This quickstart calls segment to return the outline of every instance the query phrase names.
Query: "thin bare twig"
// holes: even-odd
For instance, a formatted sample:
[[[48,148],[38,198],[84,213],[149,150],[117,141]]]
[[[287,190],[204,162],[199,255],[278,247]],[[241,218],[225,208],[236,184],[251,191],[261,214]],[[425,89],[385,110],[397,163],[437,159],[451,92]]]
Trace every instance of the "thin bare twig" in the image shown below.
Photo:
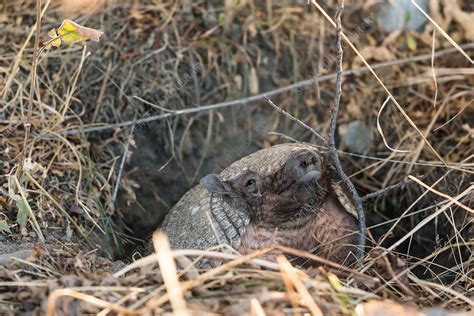
[[[23,149],[20,157],[19,166],[17,170],[17,175],[21,176],[26,155],[31,127],[32,114],[33,104],[33,94],[35,89],[36,75],[36,71],[39,54],[39,42],[41,27],[41,0],[36,0],[36,24],[35,37],[33,58],[31,72],[31,80],[28,101],[28,109],[26,121],[24,124],[25,135],[24,133]]]
[[[411,179],[407,179],[393,185],[388,186],[380,190],[367,194],[360,198],[363,203],[369,199],[375,198],[388,192],[403,186],[407,184],[411,184],[415,181]],[[419,176],[418,179],[422,179],[425,177],[423,176]]]
[[[429,222],[455,204],[460,205],[467,207],[458,201],[468,195],[474,189],[474,185],[472,185],[452,199],[449,195],[446,201],[447,203],[442,207],[432,214],[425,218],[421,221],[412,229],[405,235],[399,239],[389,247],[388,246],[388,251],[392,251],[395,249],[423,227]]]
[[[345,173],[340,163],[335,142],[335,135],[337,119],[342,91],[342,65],[343,51],[341,41],[341,35],[342,31],[341,22],[341,17],[344,6],[343,0],[339,0],[339,2],[335,18],[336,22],[336,88],[334,102],[334,106],[331,112],[331,119],[328,137],[328,147],[331,160],[334,165],[338,176],[343,182],[350,193],[355,207],[357,211],[359,223],[359,232],[358,249],[356,255],[360,259],[363,255],[366,242],[366,225],[364,209],[363,210],[362,201],[353,184]]]
[[[465,105],[464,105],[462,109],[451,118],[440,126],[434,129],[433,128],[433,133],[434,132],[442,128],[447,125],[455,119],[467,108],[473,103],[474,99],[472,100],[471,100]]]
[[[383,103],[378,112],[376,121],[377,129],[386,147],[390,150],[394,152],[404,153],[408,153],[412,151],[405,150],[401,150],[393,148],[389,145],[383,132],[383,130],[380,123],[380,118],[381,114],[385,107],[391,99],[391,98],[389,95],[386,100]]]
[[[355,278],[366,284],[374,284],[380,281],[378,278],[370,276],[359,271],[337,263],[314,254],[307,251],[279,245],[277,248],[288,254],[302,258],[306,258],[325,266],[327,268],[329,267],[335,270],[330,271],[336,274],[346,273],[346,275],[350,275]]]
[[[112,196],[112,204],[115,204],[116,196],[117,198],[118,190],[119,188],[124,166],[125,166],[126,158],[128,154],[129,147],[134,133],[135,127],[135,125],[133,125],[129,135],[127,139],[122,157],[119,168],[115,185],[114,190]]]
[[[235,106],[243,106],[251,104],[253,102],[260,101],[266,97],[271,97],[277,95],[303,87],[309,86],[313,84],[335,79],[337,74],[333,73],[322,76],[300,81],[290,85],[276,89],[268,91],[264,93],[241,99],[223,102],[197,107],[193,107],[189,106],[182,110],[173,111],[167,110],[171,112],[145,117],[137,120],[136,124],[140,125],[154,121],[177,116],[230,107]],[[455,48],[446,49],[438,51],[433,55],[429,53],[407,58],[373,65],[371,69],[374,70],[395,66],[399,66],[411,63],[430,60],[433,56],[437,57],[458,52]],[[66,129],[59,132],[63,135],[72,135],[95,132],[99,132],[116,128],[130,127],[135,124],[134,119],[126,122],[81,128],[71,129]],[[342,76],[348,76],[357,75],[369,72],[369,68],[364,67],[353,68],[342,72]],[[460,45],[463,49],[468,50],[474,49],[474,43],[464,45]]]
[[[312,132],[315,136],[317,136],[322,143],[327,147],[327,143],[323,136],[322,136],[315,130],[300,120],[279,107],[270,99],[266,96],[265,97],[267,101],[272,107],[283,115],[287,117],[294,122],[295,122],[305,128]]]
[[[457,205],[465,210],[474,214],[474,210],[458,201],[449,195],[441,192],[433,188],[433,186],[429,186],[420,180],[416,178],[411,175],[407,176],[412,180],[426,189],[446,199],[451,201]],[[468,188],[472,190],[474,189],[474,185],[470,187]]]
[[[431,59],[431,65],[432,75],[434,83],[435,93],[433,101],[433,106],[435,107],[437,103],[438,95],[439,91],[438,90],[438,84],[436,76],[436,72],[434,64],[435,58],[434,58],[436,39],[436,29],[433,30],[432,39],[432,53],[433,57]]]

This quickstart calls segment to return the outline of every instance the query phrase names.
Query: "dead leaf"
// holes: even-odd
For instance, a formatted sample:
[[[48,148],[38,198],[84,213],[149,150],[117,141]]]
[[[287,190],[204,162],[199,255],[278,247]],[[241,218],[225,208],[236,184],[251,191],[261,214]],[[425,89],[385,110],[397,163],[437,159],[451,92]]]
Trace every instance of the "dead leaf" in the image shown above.
[[[347,105],[347,110],[349,114],[353,117],[358,120],[361,120],[363,117],[362,109],[361,104],[366,101],[364,100],[362,100],[357,97],[357,94],[355,97],[351,97],[348,104]]]
[[[403,33],[402,30],[396,30],[392,32],[383,40],[383,41],[381,45],[378,45],[376,41],[372,46],[379,46],[386,47],[391,44],[396,43],[397,40],[402,33]]]
[[[407,271],[407,263],[401,259],[395,254],[390,252],[386,252],[383,250],[378,248],[374,248],[369,252],[368,257],[373,263],[374,261],[374,266],[378,273],[384,278],[388,280],[394,280],[397,285],[409,296],[416,297],[416,295],[412,289],[407,274],[402,272]]]
[[[235,17],[241,9],[242,9],[246,6],[248,1],[246,0],[238,1],[230,0],[226,0],[224,1],[225,13],[221,16],[220,17],[220,22],[225,25],[224,26],[226,31],[228,31],[233,22]]]
[[[469,13],[462,10],[459,5],[457,1],[445,1],[445,7],[444,12],[446,17],[452,17],[462,28],[464,30],[466,39],[470,40],[474,40],[474,29],[473,27],[474,13]]]
[[[315,107],[318,103],[318,101],[312,98],[305,98],[304,100],[304,104],[309,107]]]
[[[253,20],[248,23],[247,31],[249,32],[249,33],[251,37],[255,38],[257,34],[258,33],[257,28],[255,24],[255,20],[254,22]]]
[[[442,16],[441,12],[440,7],[441,4],[439,0],[429,0],[429,9],[430,15],[433,19],[442,29],[446,30],[448,27],[451,21],[451,19],[446,18],[446,19]]]
[[[235,77],[234,75],[234,82],[237,90],[240,91],[242,90],[242,77],[240,75],[236,75]]]
[[[130,16],[136,20],[140,21],[141,20],[143,19],[143,15],[141,10],[138,7],[134,6],[128,11],[130,12]]]
[[[375,47],[367,46],[360,50],[361,55],[367,60],[371,60],[370,59],[381,62],[388,61],[396,59],[395,58],[394,54],[388,49],[385,47]],[[357,67],[363,64],[359,57],[357,57],[354,62],[354,67]]]
[[[457,22],[461,27],[464,32],[465,38],[469,40],[474,40],[474,29],[472,26],[472,22],[474,18],[474,12],[466,12],[462,10],[457,0],[446,1],[442,2],[443,6],[443,10],[441,15],[440,2],[436,0],[430,0],[430,15],[435,21],[442,29],[447,30],[453,21]]]
[[[87,15],[91,15],[97,13],[102,10],[106,5],[107,0],[60,0],[59,10],[64,16],[81,15],[79,16]]]
[[[467,316],[472,315],[469,311],[461,312],[463,311],[452,313],[446,309],[440,308],[427,308],[422,310],[418,307],[412,305],[402,304],[387,300],[383,301],[372,300],[367,302],[357,305],[355,309],[355,314],[358,316],[435,316],[446,315]]]
[[[255,67],[252,67],[250,73],[250,81],[249,86],[250,84],[250,90],[251,94],[258,94],[259,90],[259,85],[257,73]]]
[[[390,301],[379,301],[374,300],[361,304],[357,305],[355,310],[357,316],[422,316],[425,314],[421,312],[415,307],[411,306],[403,305]]]

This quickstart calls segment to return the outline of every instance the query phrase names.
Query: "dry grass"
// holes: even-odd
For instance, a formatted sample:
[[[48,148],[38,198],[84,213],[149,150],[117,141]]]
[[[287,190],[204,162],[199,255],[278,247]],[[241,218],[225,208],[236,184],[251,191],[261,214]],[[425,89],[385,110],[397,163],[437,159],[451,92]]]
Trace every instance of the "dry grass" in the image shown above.
[[[344,77],[339,126],[359,119],[373,128],[374,142],[364,155],[339,152],[346,171],[361,192],[368,193],[397,183],[411,176],[423,175],[424,179],[390,192],[365,205],[371,246],[359,267],[342,267],[327,262],[324,268],[300,269],[281,257],[277,263],[258,259],[268,248],[247,257],[214,251],[170,251],[163,236],[154,244],[160,255],[144,258],[126,267],[103,258],[104,254],[120,251],[135,235],[127,228],[126,213],[149,178],[133,177],[133,170],[122,170],[122,153],[132,157],[141,150],[134,141],[144,134],[153,137],[167,156],[160,172],[173,167],[183,174],[182,191],[195,182],[208,157],[216,154],[219,136],[229,126],[238,125],[240,133],[252,134],[262,114],[276,134],[265,135],[255,142],[264,147],[282,140],[282,136],[315,142],[315,136],[263,104],[239,101],[229,105],[246,104],[238,109],[246,115],[214,107],[194,110],[194,106],[219,103],[269,91],[318,76],[326,79],[303,83],[307,89],[282,89],[273,97],[280,106],[322,135],[327,135],[330,103],[334,93],[334,30],[318,11],[300,5],[284,6],[260,1],[228,2],[126,2],[91,1],[89,7],[80,2],[46,2],[40,35],[59,24],[65,11],[78,22],[105,31],[103,42],[85,47],[74,45],[48,52],[40,58],[24,172],[16,175],[23,144],[23,124],[27,115],[35,15],[32,1],[4,1],[0,17],[0,98],[0,159],[3,167],[0,182],[0,237],[6,253],[0,255],[0,263],[10,267],[0,269],[0,310],[14,312],[37,309],[44,312],[68,314],[74,309],[83,313],[158,314],[296,314],[374,315],[377,308],[400,315],[431,306],[464,311],[473,306],[473,232],[474,114],[472,106],[474,77],[470,61],[456,49],[450,51],[453,41],[472,59],[472,46],[466,45],[464,26],[448,17],[420,33],[410,32],[418,44],[415,51],[408,50],[405,34],[382,35],[373,24],[369,30],[356,30],[371,13],[362,4],[346,8],[343,20],[346,37],[357,49],[358,54],[345,47],[343,69],[348,71]],[[203,255],[223,258],[223,266],[203,272],[195,269],[191,260]],[[139,120],[166,113],[167,119],[145,124]],[[197,146],[200,157],[185,158],[188,146]],[[115,199],[114,188],[121,179],[123,203]],[[30,214],[25,224],[16,217],[21,208]],[[128,127],[115,127],[128,120],[136,127],[132,138]],[[321,9],[333,16],[336,3],[328,3]],[[321,258],[300,251],[293,254],[321,262]],[[385,48],[385,52],[361,62],[357,54],[368,56]],[[389,103],[380,111],[388,90],[396,108]],[[377,72],[377,80],[365,67],[357,68],[365,62]],[[379,301],[387,300],[414,304],[415,308]],[[465,12],[474,10],[467,0],[461,7]],[[28,256],[20,259],[18,255],[29,244]],[[76,133],[97,126],[101,131]],[[435,36],[432,30],[443,31],[443,36]],[[18,257],[11,266],[10,254]],[[375,132],[377,124],[385,138]]]

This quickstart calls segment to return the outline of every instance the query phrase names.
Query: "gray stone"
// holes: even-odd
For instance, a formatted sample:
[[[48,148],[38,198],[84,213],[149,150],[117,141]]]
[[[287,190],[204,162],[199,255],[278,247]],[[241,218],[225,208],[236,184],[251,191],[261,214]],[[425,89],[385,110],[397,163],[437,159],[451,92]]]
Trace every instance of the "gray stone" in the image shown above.
[[[344,136],[343,134],[342,141],[343,145],[346,146],[348,151],[352,153],[361,154],[365,153],[368,150],[372,143],[372,132],[370,128],[362,121],[354,121],[349,123],[345,129]]]
[[[398,0],[394,1],[388,1],[381,4],[379,6],[377,14],[377,21],[382,30],[390,33],[397,30],[419,30],[427,23],[427,18],[412,4],[410,0]],[[417,3],[425,12],[429,13],[428,0],[418,0]]]

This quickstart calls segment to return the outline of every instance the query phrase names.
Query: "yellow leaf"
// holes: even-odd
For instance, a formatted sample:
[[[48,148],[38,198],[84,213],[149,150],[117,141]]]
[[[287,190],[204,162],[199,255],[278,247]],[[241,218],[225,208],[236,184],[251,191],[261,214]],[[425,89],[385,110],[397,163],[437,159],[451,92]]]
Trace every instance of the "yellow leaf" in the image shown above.
[[[54,38],[58,36],[58,35],[55,28],[52,29],[47,33],[50,38]]]
[[[407,37],[407,46],[410,50],[415,51],[417,48],[417,43],[415,38],[410,34],[408,34]]]
[[[43,43],[43,44],[45,47],[45,49],[49,49],[53,46],[55,47],[59,47],[61,44],[61,39],[54,28],[48,32],[48,36],[51,38],[48,41]]]
[[[103,32],[90,28],[82,26],[73,21],[66,19],[61,25],[58,30],[58,33],[62,41],[67,44],[79,42],[86,40],[92,40],[98,42],[100,37],[103,33]]]
[[[328,274],[328,279],[331,285],[336,291],[340,291],[341,288],[341,284],[339,278],[335,275],[331,273]]]

